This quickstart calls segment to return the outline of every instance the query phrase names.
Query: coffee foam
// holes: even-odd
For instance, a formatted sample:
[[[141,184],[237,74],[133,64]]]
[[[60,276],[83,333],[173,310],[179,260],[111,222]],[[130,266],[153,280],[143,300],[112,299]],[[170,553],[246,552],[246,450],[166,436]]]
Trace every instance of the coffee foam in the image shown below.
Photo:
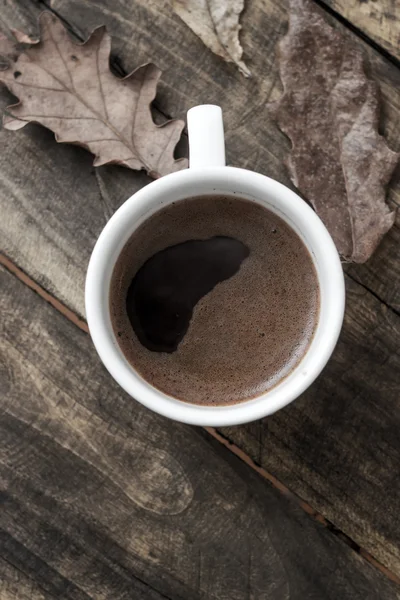
[[[310,343],[317,323],[319,311],[319,290],[316,272],[309,252],[295,232],[279,217],[257,204],[235,197],[211,196],[183,200],[160,210],[147,220],[133,235],[124,248],[114,269],[110,291],[110,307],[113,326],[120,346],[128,361],[149,383],[165,393],[182,400],[199,404],[220,405],[242,402],[269,390],[294,369],[304,355]],[[125,305],[127,290],[138,269],[156,252],[191,239],[207,239],[215,236],[227,236],[241,240],[251,251],[234,276],[217,284],[211,292],[201,298],[195,307],[188,331],[174,353],[151,352],[138,341],[129,321]]]

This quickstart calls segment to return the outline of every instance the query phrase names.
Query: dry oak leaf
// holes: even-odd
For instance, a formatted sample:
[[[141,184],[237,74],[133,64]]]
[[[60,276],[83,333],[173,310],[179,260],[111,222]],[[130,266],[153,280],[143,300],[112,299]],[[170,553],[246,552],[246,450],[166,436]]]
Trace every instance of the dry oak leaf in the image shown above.
[[[239,41],[239,32],[241,28],[239,21],[240,16],[244,8],[244,0],[172,0],[173,9],[179,16],[203,42],[213,52],[227,61],[235,63],[244,76],[249,77],[251,73],[245,63],[241,60],[243,51]]]
[[[288,163],[292,181],[313,206],[330,232],[340,253],[346,260],[363,263],[370,257],[384,235],[394,223],[395,215],[385,203],[385,187],[390,179],[398,160],[398,154],[390,150],[382,136],[378,132],[379,108],[377,85],[364,74],[362,56],[358,49],[352,46],[343,35],[327,24],[319,10],[310,0],[290,0],[289,31],[279,44],[279,64],[284,93],[274,110],[280,128],[291,140],[292,148]]]
[[[99,166],[108,163],[117,163],[132,169],[145,169],[151,176],[156,177],[185,168],[188,164],[186,159],[174,160],[174,150],[184,126],[183,121],[170,121],[158,127],[152,120],[150,105],[155,96],[157,83],[161,72],[152,64],[143,65],[124,78],[114,77],[109,68],[111,40],[103,27],[95,30],[87,42],[79,45],[72,42],[62,24],[53,16],[48,13],[42,13],[40,20],[42,34],[40,43],[27,49],[8,70],[0,73],[0,79],[19,100],[19,104],[8,107],[8,113],[4,118],[4,127],[15,131],[30,122],[40,123],[53,131],[57,141],[82,145],[95,155],[94,165]]]

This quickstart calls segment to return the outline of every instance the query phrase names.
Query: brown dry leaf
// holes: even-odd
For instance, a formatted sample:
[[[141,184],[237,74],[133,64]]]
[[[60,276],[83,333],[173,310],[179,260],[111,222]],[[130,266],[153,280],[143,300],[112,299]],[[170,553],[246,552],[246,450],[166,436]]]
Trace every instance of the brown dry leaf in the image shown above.
[[[156,95],[156,88],[161,72],[152,64],[143,65],[123,79],[114,76],[109,69],[109,60],[111,41],[104,28],[96,29],[87,42],[80,45],[73,43],[61,23],[49,13],[43,13],[40,20],[42,36],[40,44],[29,48],[21,54],[11,68],[1,73],[0,78],[21,103],[8,107],[9,114],[4,117],[4,127],[15,131],[30,122],[40,123],[53,131],[58,142],[66,142],[81,145],[95,154],[94,166],[99,166],[108,163],[117,163],[133,169],[146,169],[149,174],[156,177],[185,168],[188,164],[186,159],[174,160],[174,150],[184,126],[183,121],[170,121],[159,127],[152,120],[150,105]]]
[[[245,63],[241,60],[243,51],[239,41],[239,32],[241,28],[239,21],[240,16],[244,8],[244,0],[172,0],[173,9],[179,16],[203,42],[203,43],[217,55],[223,58],[228,62],[232,62],[236,64],[243,75],[249,78],[251,74]]]
[[[364,73],[361,53],[344,36],[327,24],[319,10],[308,0],[290,0],[289,31],[279,45],[279,64],[284,93],[274,110],[279,126],[292,142],[292,151],[288,162],[292,181],[312,204],[330,232],[341,254],[345,259],[361,263],[369,258],[384,235],[394,223],[395,213],[390,211],[385,202],[385,187],[390,179],[398,160],[398,155],[389,149],[384,139],[378,132],[379,107],[377,86]]]

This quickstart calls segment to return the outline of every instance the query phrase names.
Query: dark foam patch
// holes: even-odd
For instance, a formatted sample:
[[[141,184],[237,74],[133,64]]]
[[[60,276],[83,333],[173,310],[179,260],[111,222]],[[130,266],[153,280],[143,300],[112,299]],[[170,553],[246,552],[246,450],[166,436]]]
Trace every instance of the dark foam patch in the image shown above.
[[[134,330],[141,343],[151,351],[164,352],[174,352],[187,332],[195,305],[219,283],[233,276],[239,269],[242,262],[249,254],[249,250],[241,241],[225,236],[216,236],[207,240],[190,240],[167,248],[158,252],[148,259],[135,275],[128,289],[126,301],[127,314]]]

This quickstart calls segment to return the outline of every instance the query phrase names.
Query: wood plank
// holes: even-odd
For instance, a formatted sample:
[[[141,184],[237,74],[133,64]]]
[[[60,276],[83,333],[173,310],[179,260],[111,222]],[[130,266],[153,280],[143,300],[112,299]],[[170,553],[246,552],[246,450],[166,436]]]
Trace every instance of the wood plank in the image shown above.
[[[0,171],[2,175],[0,185],[1,214],[0,225],[1,249],[46,289],[62,301],[79,315],[84,315],[84,278],[91,251],[100,232],[114,210],[134,192],[151,180],[143,173],[137,173],[118,167],[93,168],[91,155],[78,147],[56,144],[52,133],[38,126],[29,126],[22,134],[2,131],[1,140]]]
[[[273,600],[313,598],[391,600],[400,597],[400,589],[268,484],[202,430],[169,421],[134,403],[110,378],[99,362],[88,336],[5,270],[1,269],[2,350],[3,369],[0,429],[2,475],[4,480],[3,507],[0,518],[3,531],[2,549],[5,560],[23,575],[21,585],[6,574],[7,585],[23,590],[31,584],[34,598],[48,597],[85,599],[138,598],[145,600],[214,598],[232,600],[255,597]]]
[[[334,10],[351,23],[395,58],[400,59],[400,14],[399,5],[396,0],[322,0],[322,2]]]
[[[82,39],[86,38],[94,27],[105,23],[114,40],[113,48],[120,64],[127,71],[151,59],[164,71],[156,104],[163,114],[184,118],[188,108],[200,102],[213,102],[221,105],[224,111],[228,160],[230,164],[259,171],[272,177],[293,188],[284,165],[289,149],[288,141],[275,125],[268,109],[268,102],[278,99],[281,89],[275,55],[276,44],[287,28],[286,2],[278,3],[268,0],[248,0],[242,20],[241,38],[246,60],[254,76],[246,81],[233,65],[229,65],[209,51],[197,37],[173,12],[167,0],[152,2],[145,0],[101,0],[96,2],[75,0],[52,0],[49,6],[71,25],[71,29]],[[335,20],[326,15],[327,19],[349,37],[364,53],[371,76],[378,81],[381,89],[383,106],[382,129],[393,149],[400,151],[398,131],[400,120],[400,70]],[[392,230],[367,266],[350,268],[352,275],[389,305],[399,306],[400,263],[391,259],[397,247],[399,230]],[[31,5],[28,13],[24,13],[25,3],[13,0],[2,17],[5,25],[29,29],[31,33],[37,32],[35,20],[41,8],[46,8],[46,2],[37,3],[35,18]],[[390,185],[388,196],[390,204],[400,206],[400,166]],[[382,271],[389,263],[396,276],[382,277]]]
[[[40,588],[40,585],[35,583],[27,576],[5,560],[0,557],[0,575],[1,589],[0,591],[2,600],[52,600],[56,597],[51,595],[44,590]]]
[[[389,432],[399,428],[398,403],[393,399],[399,381],[386,364],[380,379],[378,360],[393,351],[395,362],[398,356],[393,350],[398,339],[398,322],[390,309],[386,314],[390,327],[374,322],[374,310],[384,323],[382,307],[359,286],[349,282],[348,314],[337,360],[305,397],[274,418],[282,441],[274,445],[274,453],[264,464],[284,480],[291,475],[292,489],[313,503],[338,526],[400,575],[398,520],[389,516],[399,513],[399,499],[379,484],[379,475],[389,467],[385,455],[387,444],[394,478],[399,464],[400,446]],[[117,37],[116,47],[127,68],[152,57],[167,69],[157,102],[164,112],[176,115],[198,101],[214,101],[223,105],[227,118],[228,140],[227,145],[231,163],[260,170],[288,183],[282,163],[287,150],[287,143],[268,117],[264,102],[280,93],[273,57],[274,43],[284,30],[286,17],[282,9],[271,3],[253,1],[246,9],[243,36],[255,76],[249,83],[206,49],[189,30],[160,3],[159,14],[154,3],[111,4],[112,8],[68,2],[57,7],[71,14],[77,24],[106,22]],[[88,259],[96,238],[112,210],[134,191],[148,181],[145,176],[115,167],[92,169],[90,155],[81,149],[55,144],[52,135],[42,128],[31,126],[17,133],[1,132],[3,153],[0,158],[2,215],[0,230],[6,251],[25,271],[79,314],[83,314],[83,282]],[[398,295],[399,261],[395,260],[396,240],[391,232],[383,243],[370,267],[352,267],[354,278],[360,273],[360,281],[389,303]],[[394,67],[378,56],[371,62],[385,95],[386,131],[393,141],[399,119],[400,91],[394,87],[399,76]],[[266,460],[262,444],[253,441],[268,432],[269,420],[262,425],[235,429],[235,439],[257,460]],[[326,453],[332,452],[333,460],[320,464],[314,472],[312,465],[320,440],[326,440]],[[359,499],[366,478],[375,482],[363,501]],[[296,442],[291,450],[285,447],[287,428]],[[379,384],[387,375],[390,389],[379,394]],[[351,420],[342,418],[347,410],[359,425],[355,431]],[[385,450],[371,454],[365,450],[372,444]],[[369,410],[380,415],[372,423],[369,419]],[[399,192],[397,182],[391,190],[393,200]],[[382,409],[375,397],[386,407],[386,391],[390,410]],[[385,508],[384,514],[376,509],[382,502]],[[307,435],[303,434],[305,423],[310,423]],[[346,456],[352,456],[351,472]],[[312,428],[314,409],[318,417]],[[279,467],[285,460],[291,468]],[[363,343],[356,342],[361,330]],[[343,469],[334,457],[344,461]],[[7,95],[3,92],[1,98],[4,105]]]
[[[398,211],[396,223],[382,241],[377,250],[367,263],[360,265],[349,264],[344,266],[345,271],[356,281],[360,283],[376,295],[398,314],[400,314],[400,263],[399,259],[400,237],[400,211]]]
[[[6,33],[10,26],[35,38],[38,32],[36,22],[38,15],[42,9],[44,8],[35,3],[26,2],[22,3],[17,0],[10,0],[12,1],[3,2],[1,7],[0,30],[4,33]]]

